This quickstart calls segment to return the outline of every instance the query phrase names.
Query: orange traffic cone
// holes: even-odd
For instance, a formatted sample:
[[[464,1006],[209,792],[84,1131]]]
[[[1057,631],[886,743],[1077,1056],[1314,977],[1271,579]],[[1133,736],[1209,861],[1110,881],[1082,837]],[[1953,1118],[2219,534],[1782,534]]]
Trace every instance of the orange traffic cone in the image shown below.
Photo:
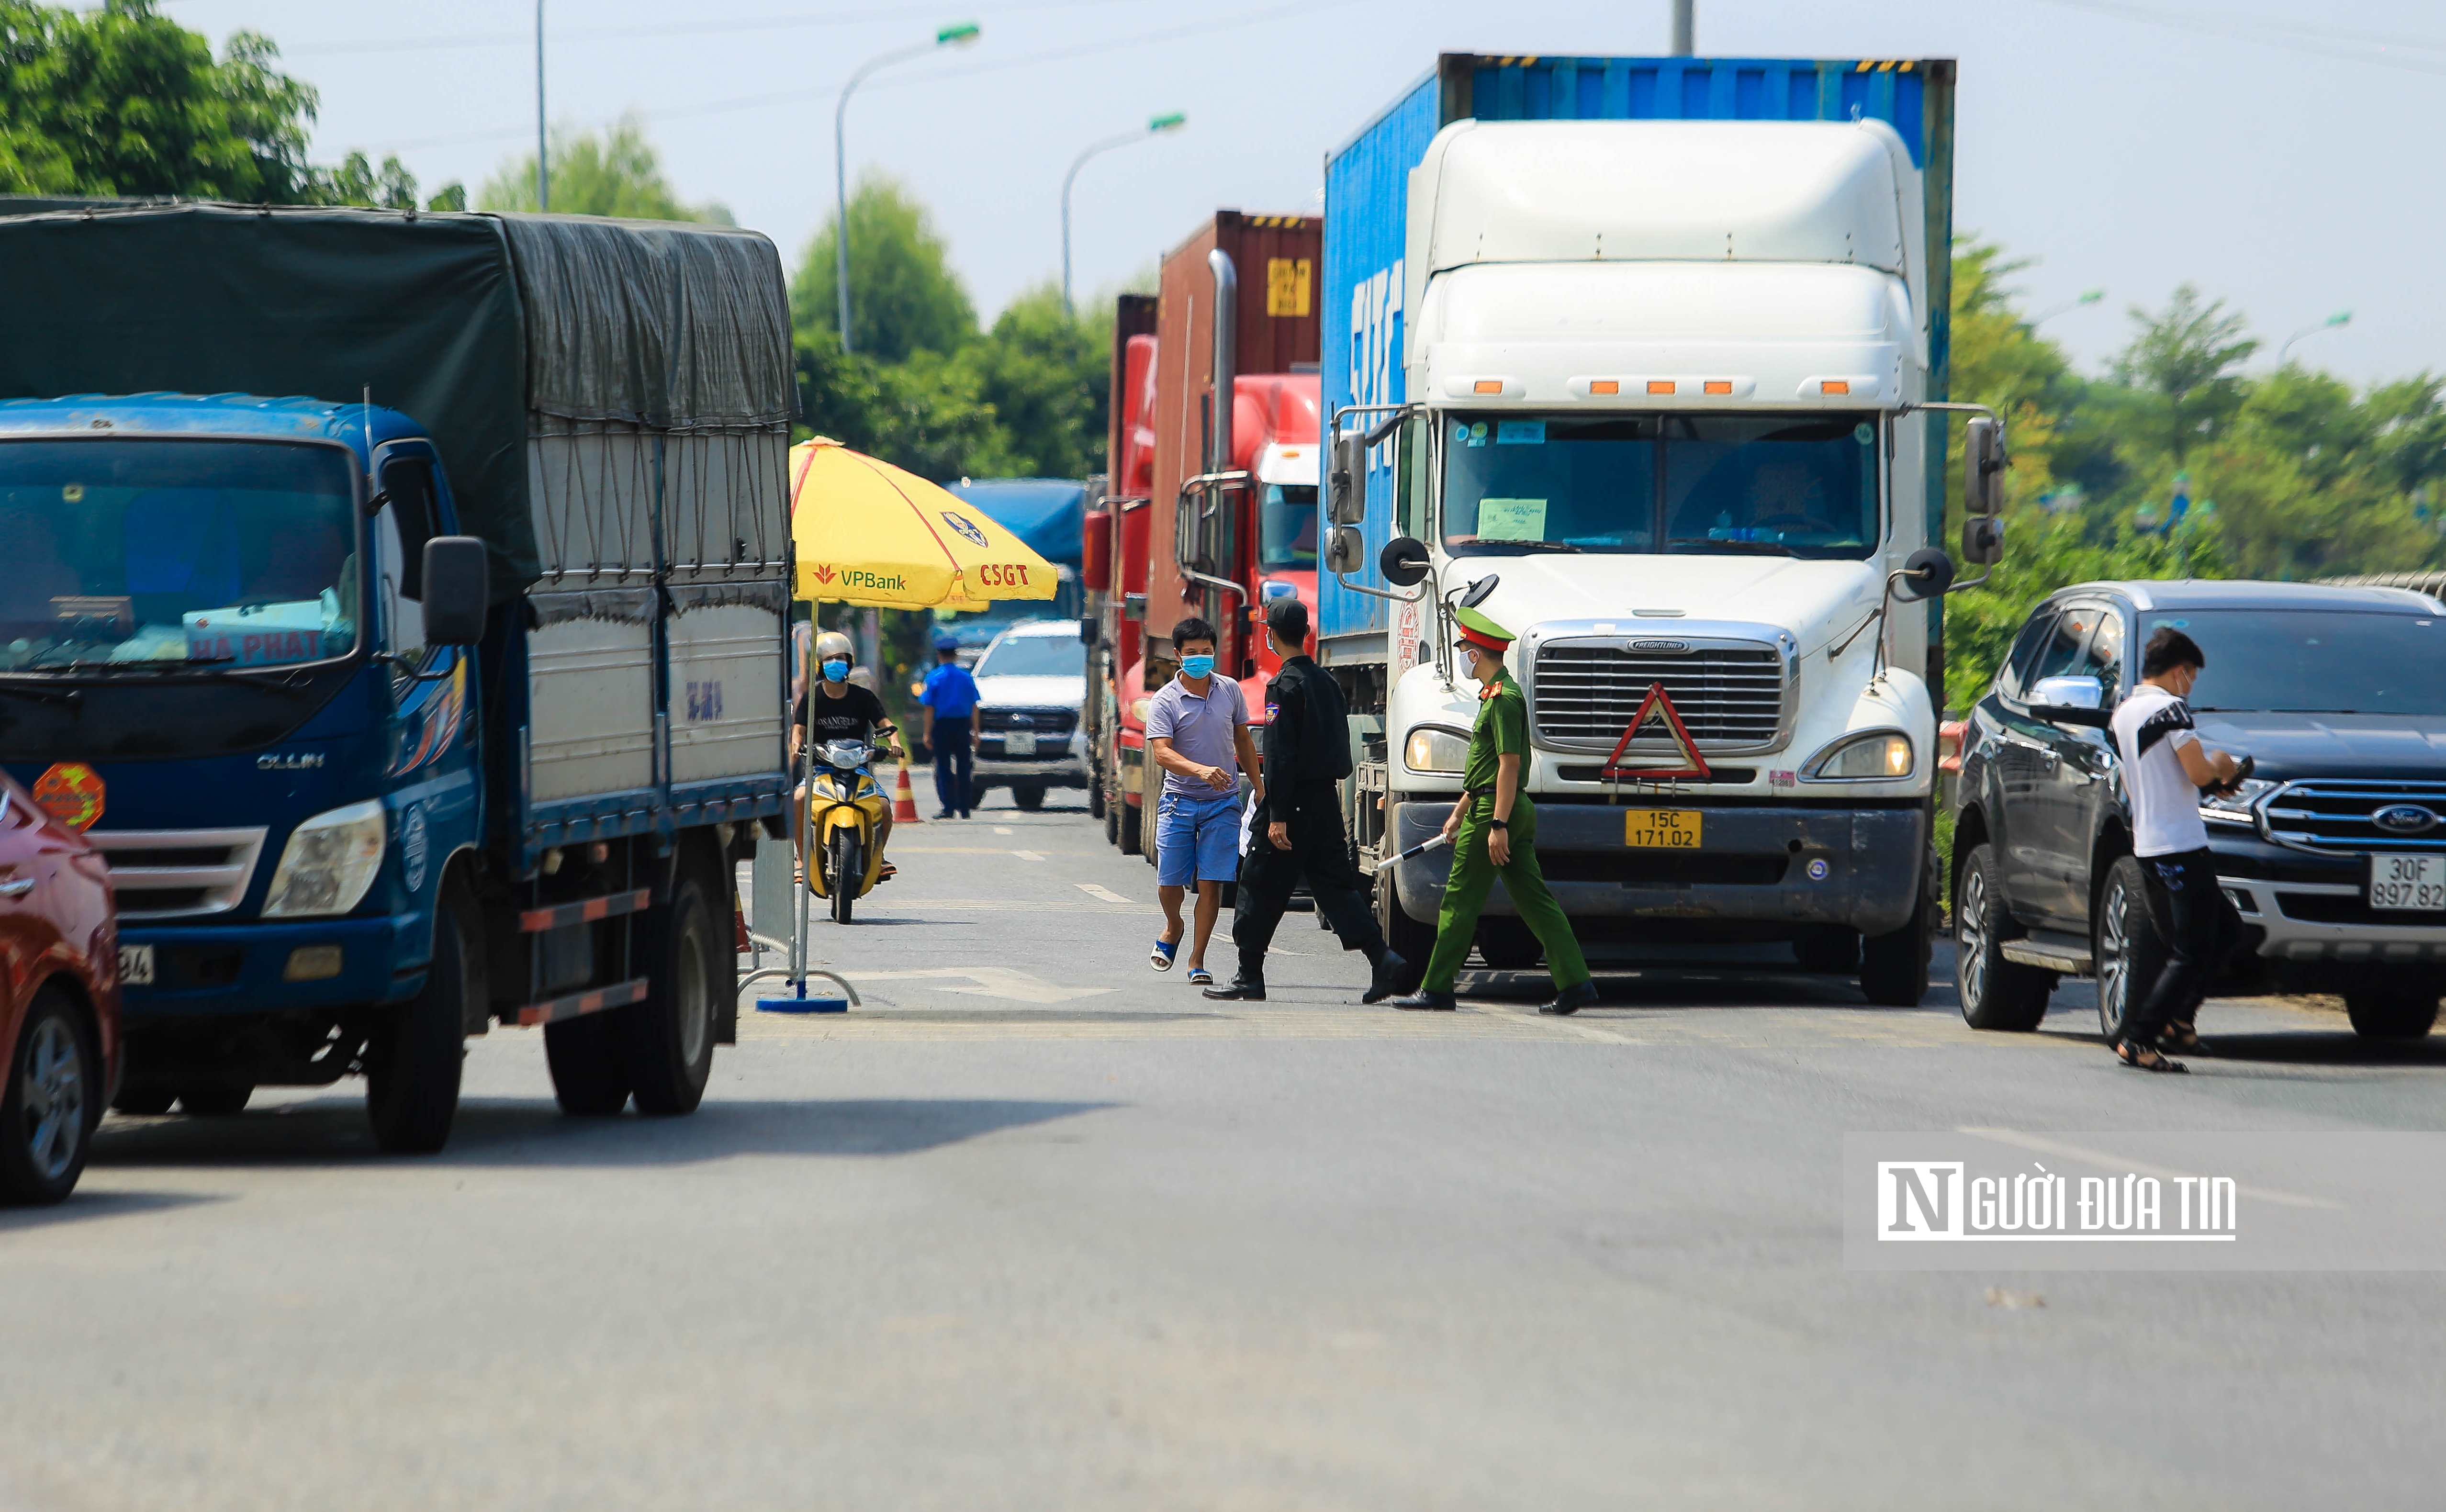
[[[895,824],[922,822],[915,802],[907,765],[902,764],[897,769],[896,788],[894,803],[893,818]]]

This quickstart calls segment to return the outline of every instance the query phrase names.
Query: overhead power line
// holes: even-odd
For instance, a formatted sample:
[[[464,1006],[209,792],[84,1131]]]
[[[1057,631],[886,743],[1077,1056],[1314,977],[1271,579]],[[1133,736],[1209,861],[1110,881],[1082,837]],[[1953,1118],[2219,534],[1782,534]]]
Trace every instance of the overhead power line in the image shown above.
[[[804,29],[934,16],[941,7],[931,0],[926,4],[814,14],[603,28],[574,28],[554,31],[555,44],[723,35],[762,31]],[[358,55],[532,47],[532,33],[505,31],[449,38],[399,39],[309,47],[281,55],[297,59]],[[1027,11],[1130,4],[1136,0],[1009,0],[993,8],[997,10]]]
[[[2390,49],[2446,53],[2446,37],[2344,29],[2273,18],[2229,13],[2211,15],[2112,0],[2041,0],[2056,7],[2295,52],[2437,76],[2446,76],[2446,59],[2433,60],[2394,54]]]

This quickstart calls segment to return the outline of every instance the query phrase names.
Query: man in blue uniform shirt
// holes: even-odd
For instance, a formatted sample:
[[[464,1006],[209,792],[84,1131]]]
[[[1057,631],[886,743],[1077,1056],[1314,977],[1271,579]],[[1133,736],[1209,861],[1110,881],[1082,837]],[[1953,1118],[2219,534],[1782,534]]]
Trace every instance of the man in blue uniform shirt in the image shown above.
[[[972,675],[957,661],[957,640],[945,631],[933,638],[938,664],[927,676],[919,700],[926,709],[924,736],[932,752],[940,810],[934,818],[969,817],[972,808],[973,719],[981,696]]]

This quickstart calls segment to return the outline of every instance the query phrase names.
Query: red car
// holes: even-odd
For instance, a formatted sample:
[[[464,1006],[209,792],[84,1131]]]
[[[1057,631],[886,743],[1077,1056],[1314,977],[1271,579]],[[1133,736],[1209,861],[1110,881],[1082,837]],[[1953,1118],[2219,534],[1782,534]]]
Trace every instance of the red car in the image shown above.
[[[111,1087],[120,1051],[121,991],[113,891],[104,860],[76,831],[41,808],[23,787],[0,773],[0,1050],[6,1050],[6,1083],[0,1089],[0,1204],[55,1203],[69,1195],[82,1172]]]

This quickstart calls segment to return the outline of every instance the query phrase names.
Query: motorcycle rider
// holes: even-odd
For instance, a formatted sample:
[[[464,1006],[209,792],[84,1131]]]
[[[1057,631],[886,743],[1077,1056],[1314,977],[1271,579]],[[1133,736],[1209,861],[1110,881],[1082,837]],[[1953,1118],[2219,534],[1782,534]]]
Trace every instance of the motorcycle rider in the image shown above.
[[[904,765],[909,758],[897,748],[897,732],[876,693],[850,680],[854,649],[847,635],[837,632],[825,632],[816,640],[815,656],[820,673],[808,690],[801,693],[794,711],[789,749],[794,771],[799,771],[801,753],[834,740],[855,740],[871,745],[889,738]],[[879,853],[886,848],[894,822],[889,805],[880,817],[875,842]],[[803,805],[807,802],[804,776],[801,770],[797,801]],[[895,868],[887,860],[877,880],[894,875]]]

